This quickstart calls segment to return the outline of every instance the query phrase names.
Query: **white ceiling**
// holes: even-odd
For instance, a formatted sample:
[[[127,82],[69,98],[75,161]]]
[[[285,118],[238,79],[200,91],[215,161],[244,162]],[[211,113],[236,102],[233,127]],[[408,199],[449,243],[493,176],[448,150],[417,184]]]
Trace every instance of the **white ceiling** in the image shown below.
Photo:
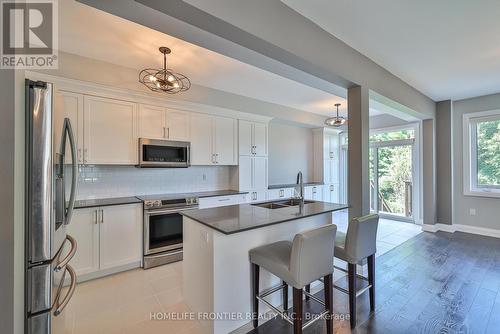
[[[158,50],[158,46],[168,46],[173,50],[168,60],[169,68],[188,76],[193,83],[257,99],[323,115],[331,115],[336,102],[346,106],[345,99],[305,85],[186,42],[129,21],[70,0],[59,1],[59,47],[63,51],[108,62],[139,70],[149,67],[161,67],[163,59]]]
[[[419,90],[435,100],[459,99],[500,92],[500,0],[387,0],[365,1],[327,0],[281,0],[287,5]]]

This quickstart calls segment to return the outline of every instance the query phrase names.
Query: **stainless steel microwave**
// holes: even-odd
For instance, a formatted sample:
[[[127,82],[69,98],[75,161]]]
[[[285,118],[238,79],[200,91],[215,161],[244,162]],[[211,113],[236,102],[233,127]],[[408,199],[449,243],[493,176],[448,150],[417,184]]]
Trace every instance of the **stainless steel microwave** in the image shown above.
[[[190,166],[190,142],[162,140],[139,138],[139,162],[138,167],[144,168],[157,167],[170,168],[168,167],[186,168]]]

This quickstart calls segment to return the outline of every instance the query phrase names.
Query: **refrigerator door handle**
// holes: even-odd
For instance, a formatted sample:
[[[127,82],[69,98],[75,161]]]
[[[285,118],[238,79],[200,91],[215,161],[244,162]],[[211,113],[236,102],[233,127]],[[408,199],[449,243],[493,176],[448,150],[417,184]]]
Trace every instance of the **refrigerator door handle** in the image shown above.
[[[65,209],[65,203],[62,203],[62,210],[66,211],[62,213],[64,218],[63,221],[66,226],[70,223],[73,212],[75,202],[77,182],[78,169],[78,165],[76,143],[70,120],[69,118],[64,118],[63,132],[61,138],[60,150],[59,173],[60,177],[64,180],[64,165],[66,142],[66,135],[68,136],[71,150],[72,178],[70,196],[67,209]],[[64,193],[59,195],[64,198],[65,187],[64,189],[64,183],[61,190]]]
[[[54,316],[56,316],[60,315],[72,297],[74,293],[76,285],[76,273],[73,268],[69,265],[66,265],[66,270],[69,274],[71,279],[71,283],[67,293],[62,302],[59,302],[59,297],[60,291],[58,292],[58,296],[54,305],[55,309],[54,312]],[[63,279],[61,283],[64,281]]]
[[[62,270],[69,262],[73,257],[76,252],[77,248],[77,243],[75,239],[69,235],[67,235],[66,238],[66,240],[70,242],[71,246],[71,248],[69,252],[65,258],[60,262],[58,264],[55,269],[56,272]],[[63,249],[62,247],[61,250]]]

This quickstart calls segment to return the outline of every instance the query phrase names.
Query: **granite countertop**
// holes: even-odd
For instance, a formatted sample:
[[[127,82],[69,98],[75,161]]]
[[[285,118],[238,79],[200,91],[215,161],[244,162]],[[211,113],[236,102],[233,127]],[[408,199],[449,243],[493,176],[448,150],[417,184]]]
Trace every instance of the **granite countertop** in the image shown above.
[[[242,194],[246,194],[249,192],[230,190],[220,190],[216,191],[197,192],[189,193],[175,193],[159,195],[160,194],[153,195],[133,196],[125,197],[103,198],[94,199],[76,200],[74,209],[88,208],[104,206],[121,205],[128,204],[141,203],[145,200],[152,198],[157,199],[173,199],[187,197],[196,197],[198,198],[224,196]]]
[[[294,206],[276,209],[269,209],[249,204],[244,204],[221,207],[202,209],[194,209],[181,212],[181,214],[198,222],[227,235],[276,224],[287,222],[293,220],[345,209],[349,207],[348,205],[315,201],[317,202],[305,204],[302,212],[299,212],[299,206]]]
[[[270,185],[269,184],[268,189],[289,188],[292,188],[297,186],[296,182],[291,184],[280,184]],[[311,186],[324,185],[324,183],[322,182],[307,182],[303,184],[305,185],[303,186]]]
[[[142,201],[136,197],[132,196],[130,197],[104,198],[97,199],[77,200],[76,199],[74,208],[76,209],[96,207],[105,206],[119,205],[130,204],[142,203]]]

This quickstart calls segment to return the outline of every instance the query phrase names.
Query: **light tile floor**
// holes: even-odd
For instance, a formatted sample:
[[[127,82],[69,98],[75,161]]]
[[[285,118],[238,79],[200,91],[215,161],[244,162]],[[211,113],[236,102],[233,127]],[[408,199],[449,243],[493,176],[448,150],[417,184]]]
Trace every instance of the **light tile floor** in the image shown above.
[[[151,313],[162,312],[189,312],[188,308],[183,301],[182,286],[182,262],[175,263],[147,270],[137,269],[78,284],[74,295],[63,314],[55,320],[53,334],[116,334],[120,333],[129,334],[154,334],[158,333],[167,334],[194,334],[200,332],[198,321],[149,320]],[[420,226],[407,223],[381,219],[379,225],[377,240],[377,256],[386,252],[421,232]],[[334,223],[338,225],[339,231],[345,232],[347,228],[347,214],[340,212],[334,215]],[[339,279],[344,275],[337,271],[334,279]]]

